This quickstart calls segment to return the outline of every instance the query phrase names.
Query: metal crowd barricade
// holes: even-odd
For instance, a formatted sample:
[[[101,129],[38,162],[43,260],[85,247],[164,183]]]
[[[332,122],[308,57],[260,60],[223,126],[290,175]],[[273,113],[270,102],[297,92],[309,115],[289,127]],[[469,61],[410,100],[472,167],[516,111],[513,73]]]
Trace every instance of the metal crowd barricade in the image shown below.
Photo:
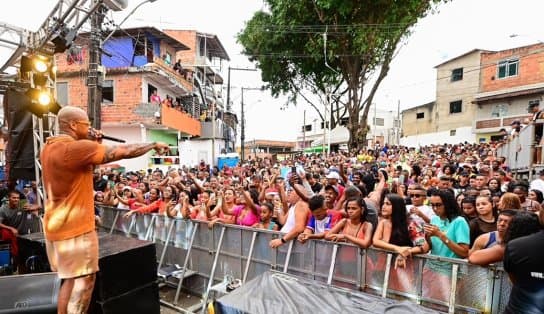
[[[482,267],[470,264],[464,260],[443,258],[431,255],[418,255],[411,258],[404,269],[394,269],[395,253],[373,248],[365,250],[351,244],[325,241],[308,241],[304,245],[295,240],[274,250],[269,247],[269,241],[279,236],[278,232],[231,225],[215,225],[212,229],[204,222],[153,215],[134,215],[132,219],[117,217],[115,209],[105,207],[103,218],[103,227],[112,231],[154,241],[158,245],[157,254],[159,266],[179,264],[182,272],[196,274],[205,280],[204,286],[190,288],[184,285],[185,289],[203,296],[200,307],[204,308],[215,285],[223,281],[226,276],[240,279],[245,282],[271,269],[323,282],[333,286],[362,291],[390,298],[410,299],[419,304],[451,313],[499,313],[505,308],[510,290],[510,284],[504,271],[494,266]],[[182,273],[177,284],[174,304],[177,304],[186,273]]]

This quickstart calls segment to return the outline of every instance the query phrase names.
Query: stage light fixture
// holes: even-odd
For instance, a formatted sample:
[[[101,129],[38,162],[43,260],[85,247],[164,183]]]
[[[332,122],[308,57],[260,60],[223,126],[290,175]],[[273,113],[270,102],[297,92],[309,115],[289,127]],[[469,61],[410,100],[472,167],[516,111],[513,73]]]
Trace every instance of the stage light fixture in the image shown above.
[[[31,88],[25,93],[26,100],[24,101],[26,104],[25,109],[36,115],[41,117],[41,116],[50,112],[56,115],[61,108],[61,107],[56,101],[53,97],[49,90],[45,89]]]
[[[44,73],[48,71],[48,65],[44,59],[43,60],[41,56],[36,56],[33,61],[34,69],[35,71],[40,73]]]
[[[51,61],[49,57],[37,54],[32,55],[24,56],[21,57],[21,65],[20,72],[30,72],[45,73],[50,71],[51,65]]]
[[[49,92],[44,91],[40,91],[38,95],[37,101],[38,103],[39,104],[43,106],[50,106],[48,105],[52,102],[52,98]]]

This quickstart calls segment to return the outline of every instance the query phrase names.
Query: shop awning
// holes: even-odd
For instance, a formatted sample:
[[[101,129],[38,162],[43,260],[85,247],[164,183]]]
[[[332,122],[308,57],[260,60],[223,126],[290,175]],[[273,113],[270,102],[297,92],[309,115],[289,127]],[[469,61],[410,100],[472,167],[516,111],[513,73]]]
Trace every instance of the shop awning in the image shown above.
[[[315,146],[313,147],[309,147],[304,149],[304,152],[307,153],[319,153],[324,151],[322,150],[327,150],[327,147],[319,146]]]

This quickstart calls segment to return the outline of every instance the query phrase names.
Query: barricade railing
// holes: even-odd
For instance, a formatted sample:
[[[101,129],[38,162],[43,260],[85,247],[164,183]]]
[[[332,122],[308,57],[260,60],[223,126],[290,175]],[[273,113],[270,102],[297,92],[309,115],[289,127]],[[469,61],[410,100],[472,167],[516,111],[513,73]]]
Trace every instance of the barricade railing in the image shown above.
[[[326,241],[307,241],[304,245],[295,240],[275,249],[269,248],[269,242],[281,234],[277,232],[232,225],[217,224],[210,229],[207,222],[168,217],[156,214],[133,215],[129,218],[123,218],[124,210],[103,206],[102,228],[128,236],[153,241],[157,244],[157,257],[160,267],[164,265],[183,265],[181,272],[190,271],[206,278],[206,285],[196,292],[202,295],[205,305],[214,283],[221,282],[227,276],[240,279],[245,282],[271,269],[311,279],[342,288],[367,292],[389,298],[410,299],[421,305],[452,313],[456,312],[479,313],[500,313],[505,308],[511,287],[503,268],[493,266],[485,267],[470,264],[465,260],[440,257],[432,255],[417,255],[408,260],[405,268],[396,270],[394,264],[396,253],[373,248],[365,250],[351,244]],[[173,304],[177,304],[184,275],[182,273]]]

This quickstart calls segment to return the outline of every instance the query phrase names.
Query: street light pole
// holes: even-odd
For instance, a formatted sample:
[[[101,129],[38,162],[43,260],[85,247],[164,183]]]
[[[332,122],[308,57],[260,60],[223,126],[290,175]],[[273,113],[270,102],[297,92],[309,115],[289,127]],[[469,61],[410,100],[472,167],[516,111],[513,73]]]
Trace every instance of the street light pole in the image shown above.
[[[228,69],[227,86],[227,106],[226,106],[228,113],[231,109],[230,100],[230,84],[231,70],[242,71],[257,71],[257,69],[246,68],[230,67],[229,65]]]
[[[243,162],[245,158],[245,142],[244,144],[245,138],[245,120],[244,99],[244,90],[248,91],[253,90],[258,90],[262,91],[263,89],[262,87],[260,88],[242,87],[241,90],[241,138],[240,136],[241,142],[241,161]]]
[[[104,43],[113,35],[116,30],[120,28],[120,27],[131,15],[135,13],[136,10],[144,4],[149,2],[150,3],[157,1],[158,0],[145,0],[137,5],[117,26],[116,29],[113,30],[103,41]]]
[[[244,107],[244,89],[242,86],[241,93],[241,141],[241,161],[243,162],[245,158],[245,143],[244,145],[245,139],[245,126]]]

